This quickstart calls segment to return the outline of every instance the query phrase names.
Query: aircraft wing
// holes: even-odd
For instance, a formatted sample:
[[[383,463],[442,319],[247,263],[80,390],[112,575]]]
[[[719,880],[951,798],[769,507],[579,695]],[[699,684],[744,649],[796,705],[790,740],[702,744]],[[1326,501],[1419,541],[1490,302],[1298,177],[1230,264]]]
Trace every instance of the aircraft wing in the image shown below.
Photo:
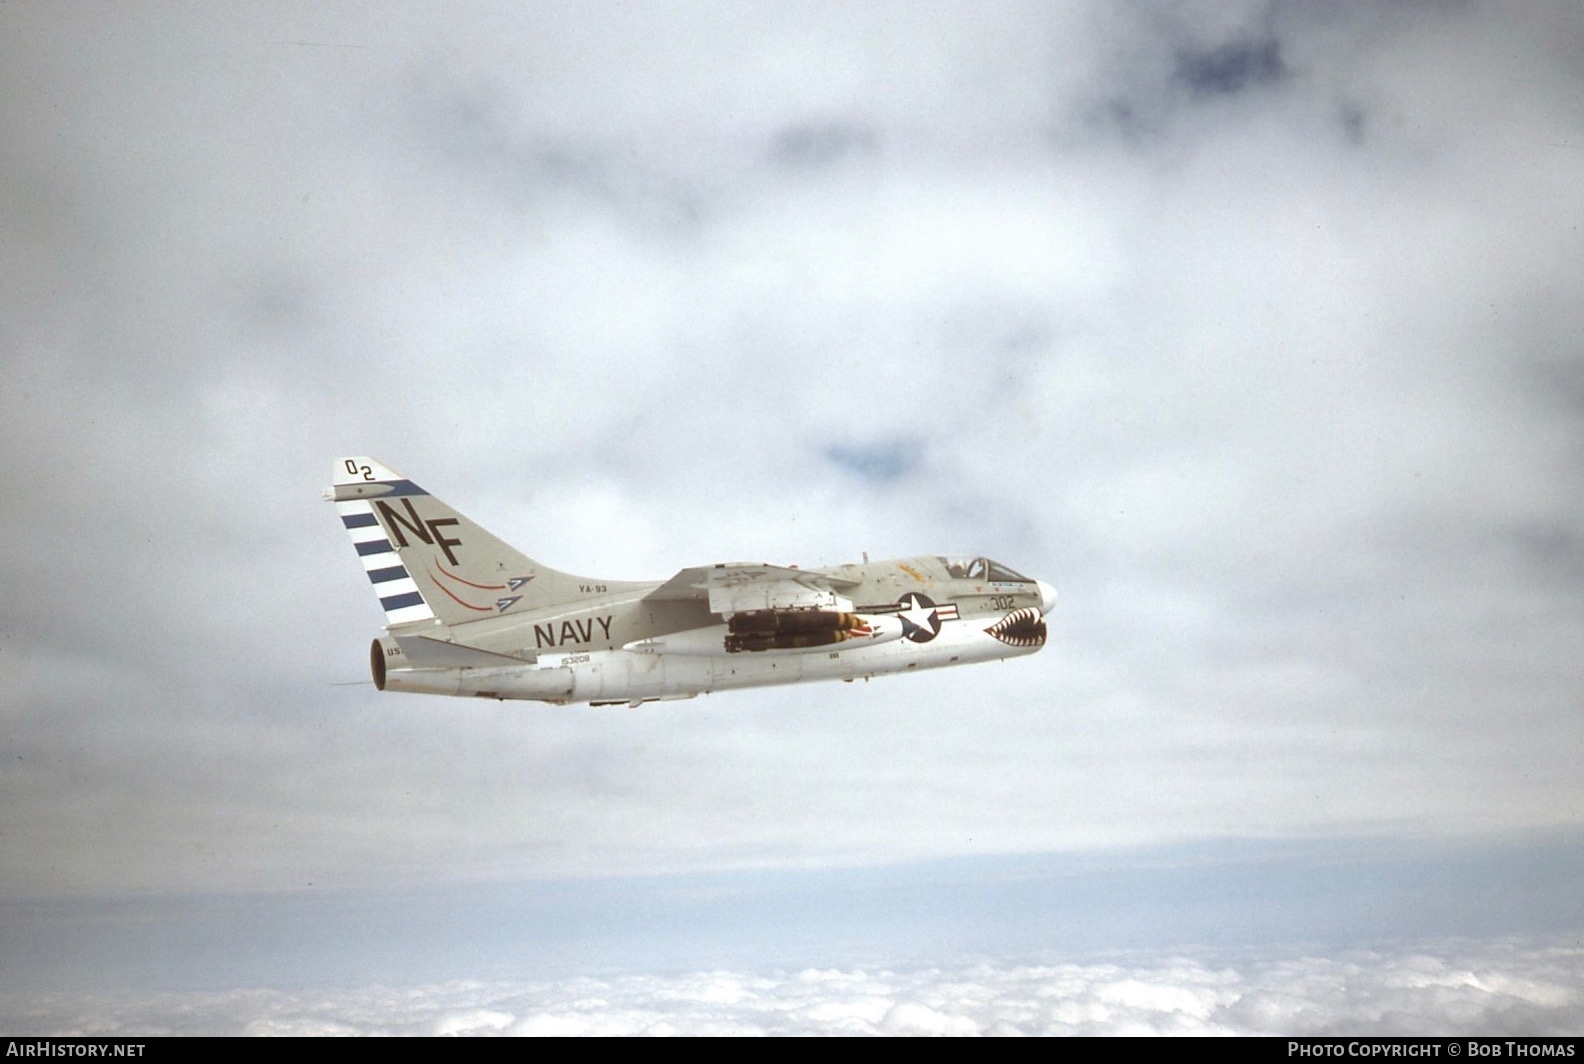
[[[853,586],[858,582],[811,571],[767,565],[730,563],[684,569],[645,597],[656,601],[707,600],[711,612],[724,616],[756,610],[813,609],[851,610],[851,603],[837,593],[838,588]]]

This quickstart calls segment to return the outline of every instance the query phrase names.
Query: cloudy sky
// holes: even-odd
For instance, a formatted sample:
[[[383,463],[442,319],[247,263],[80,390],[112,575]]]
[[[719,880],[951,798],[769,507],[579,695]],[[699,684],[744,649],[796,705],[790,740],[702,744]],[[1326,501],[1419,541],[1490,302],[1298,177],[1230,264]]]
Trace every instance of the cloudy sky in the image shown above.
[[[1061,995],[1079,1009],[1107,949],[1146,950],[1119,969],[1153,986],[1215,985],[1188,1008],[1206,1029],[1318,1029],[1349,1014],[1224,1012],[1279,977],[1289,1003],[1351,963],[1377,988],[1428,956],[1484,986],[1542,986],[1521,1001],[1580,1015],[1584,828],[1584,18],[1568,3],[546,4],[0,5],[0,619],[0,928],[11,987],[103,992],[365,985],[506,986],[466,1029],[526,1030],[555,997],[521,981],[722,970],[741,980],[734,1003],[826,988],[831,1030],[852,1016],[888,1031],[939,1023],[1073,1030],[1058,1014],[951,1010],[979,970],[984,993]],[[617,579],[656,579],[720,559],[815,565],[927,552],[986,553],[1060,588],[1051,644],[1035,658],[870,683],[726,694],[628,712],[383,695],[360,683],[382,616],[320,490],[340,454],[375,454],[547,565]],[[1508,1029],[1437,997],[1407,1014]],[[672,1022],[612,982],[631,1030]],[[253,999],[259,1029],[289,1029],[290,1001]],[[12,998],[4,1015],[63,1029],[76,1022]],[[217,1028],[246,1028],[232,998],[214,999]],[[1188,947],[1276,950],[1221,963]],[[289,954],[270,946],[281,927],[311,928]],[[917,905],[852,906],[872,889]]]

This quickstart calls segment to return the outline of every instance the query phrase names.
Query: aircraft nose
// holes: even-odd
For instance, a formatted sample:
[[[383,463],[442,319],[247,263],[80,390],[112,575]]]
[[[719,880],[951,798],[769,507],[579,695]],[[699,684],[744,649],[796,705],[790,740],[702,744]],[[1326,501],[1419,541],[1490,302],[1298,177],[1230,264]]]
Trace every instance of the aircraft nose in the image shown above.
[[[1041,596],[1041,614],[1047,614],[1055,607],[1058,597],[1057,591],[1053,586],[1042,580],[1035,580]]]

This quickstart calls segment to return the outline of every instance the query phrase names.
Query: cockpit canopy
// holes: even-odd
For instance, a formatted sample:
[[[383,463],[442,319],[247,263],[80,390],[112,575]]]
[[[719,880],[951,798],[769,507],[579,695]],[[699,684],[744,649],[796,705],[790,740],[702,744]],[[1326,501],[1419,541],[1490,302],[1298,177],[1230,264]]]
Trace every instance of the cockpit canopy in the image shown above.
[[[942,557],[938,558],[951,578],[991,582],[1035,583],[1032,579],[988,558],[980,557],[971,559]]]

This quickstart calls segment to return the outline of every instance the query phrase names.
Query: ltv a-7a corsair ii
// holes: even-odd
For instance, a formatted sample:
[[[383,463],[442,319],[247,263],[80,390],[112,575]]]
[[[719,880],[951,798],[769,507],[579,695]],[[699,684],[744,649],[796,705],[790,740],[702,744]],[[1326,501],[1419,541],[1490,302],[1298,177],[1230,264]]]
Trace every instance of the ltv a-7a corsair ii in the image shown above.
[[[761,564],[725,563],[684,569],[663,583],[585,579],[551,569],[516,551],[417,485],[367,456],[341,459],[324,498],[333,501],[386,615],[388,634],[374,640],[369,653],[377,689],[556,703],[636,704],[728,689],[835,679],[846,680],[1032,654],[1047,642],[1045,616],[1055,604],[1055,589],[985,558],[915,557],[810,570]]]

